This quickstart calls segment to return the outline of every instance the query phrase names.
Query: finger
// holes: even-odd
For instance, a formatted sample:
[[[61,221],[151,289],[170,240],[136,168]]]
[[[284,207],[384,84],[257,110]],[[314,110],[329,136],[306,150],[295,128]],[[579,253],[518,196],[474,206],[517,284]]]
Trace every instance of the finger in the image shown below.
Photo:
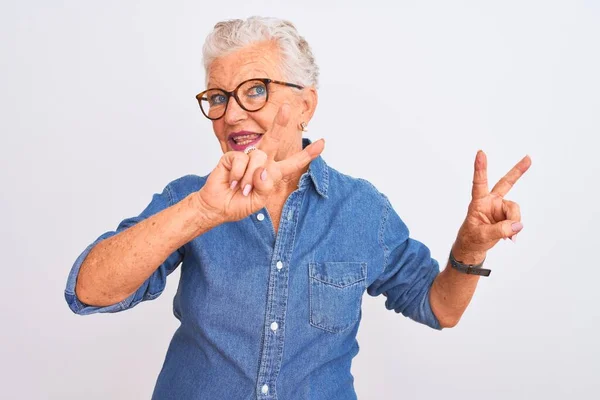
[[[489,194],[487,175],[487,157],[485,153],[481,150],[479,150],[476,156],[474,166],[474,171],[472,191],[472,199],[478,199],[483,198]]]
[[[508,219],[486,227],[485,226],[483,234],[486,241],[490,241],[502,239],[509,238],[518,233],[523,229],[523,224],[519,221],[512,221]]]
[[[507,200],[503,200],[503,210],[505,215],[507,220],[508,219],[514,222],[520,222],[521,220],[520,206],[516,203],[512,201]],[[509,238],[514,242],[516,242],[516,233]]]
[[[276,175],[272,168],[269,167],[269,165],[265,165],[265,166],[258,168],[254,171],[253,178],[253,193],[263,199],[263,202],[269,197],[273,190],[275,181]]]
[[[238,159],[243,159],[246,155],[240,152],[231,151],[226,153],[221,156],[219,162],[215,168],[210,174],[210,179],[221,184],[225,184],[229,185],[231,181],[232,170],[236,170],[237,165],[241,161]],[[240,176],[240,179],[243,175],[243,171],[245,170],[245,163]]]
[[[226,153],[230,161],[230,170],[228,184],[230,185],[230,189],[234,189],[239,186],[239,182],[243,177],[250,159],[248,155],[242,152],[237,151],[233,151]]]
[[[301,151],[284,160],[277,163],[283,176],[288,176],[296,173],[300,171],[321,154],[325,145],[324,139],[319,139],[318,141],[314,142],[307,146]]]
[[[259,145],[261,150],[268,154],[270,159],[274,159],[275,155],[280,147],[282,141],[285,137],[284,133],[288,126],[290,119],[290,104],[284,103],[279,109],[275,117],[271,127],[263,136]]]
[[[506,219],[510,220],[514,222],[520,222],[521,220],[520,206],[515,202],[508,200],[503,200],[503,206],[502,206]]]
[[[493,188],[491,192],[500,196],[501,197],[505,196],[510,190],[522,175],[528,170],[531,165],[531,158],[527,155],[522,159],[502,178],[498,182]]]
[[[244,196],[248,196],[248,195],[252,189],[253,176],[256,169],[265,165],[267,161],[267,155],[264,151],[256,149],[250,152],[249,155],[249,161],[247,165],[243,176],[240,182],[240,187]]]

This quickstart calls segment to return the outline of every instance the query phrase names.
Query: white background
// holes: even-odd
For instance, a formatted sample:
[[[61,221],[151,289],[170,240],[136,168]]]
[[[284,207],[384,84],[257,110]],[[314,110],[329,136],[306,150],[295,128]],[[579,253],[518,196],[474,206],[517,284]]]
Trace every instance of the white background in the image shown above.
[[[326,138],[325,161],[342,172],[369,180],[388,196],[415,238],[425,242],[443,265],[468,206],[474,156],[480,147],[488,153],[489,179],[493,184],[527,153],[534,165],[507,197],[521,204],[524,228],[516,243],[502,241],[487,256],[492,275],[481,281],[472,303],[457,328],[437,332],[384,309],[384,298],[365,297],[359,339],[361,350],[352,367],[360,399],[551,399],[597,399],[600,370],[598,268],[598,136],[600,132],[600,7],[598,1],[347,2],[304,1],[284,5],[273,1],[2,1],[0,8],[0,94],[1,264],[0,397],[14,399],[149,399],[177,321],[170,312],[179,274],[174,272],[162,297],[123,313],[82,317],[72,315],[62,296],[68,272],[77,255],[102,232],[113,229],[124,218],[138,214],[169,181],[189,173],[206,175],[222,154],[208,122],[201,114],[193,96],[205,87],[200,48],[213,25],[223,19],[256,15],[276,16],[292,20],[311,45],[321,69],[320,102],[308,135],[311,139]]]

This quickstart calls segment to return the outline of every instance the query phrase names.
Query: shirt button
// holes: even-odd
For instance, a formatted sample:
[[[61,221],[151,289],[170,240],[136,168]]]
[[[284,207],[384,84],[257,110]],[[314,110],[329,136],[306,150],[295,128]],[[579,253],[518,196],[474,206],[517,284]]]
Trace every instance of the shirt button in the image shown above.
[[[263,221],[265,217],[264,218],[264,214],[260,213],[257,216],[258,221]]]
[[[281,261],[277,261],[276,266],[277,269],[280,270],[283,268],[283,263]]]
[[[262,386],[261,391],[263,394],[267,394],[269,389],[268,384],[267,386],[266,384]]]
[[[276,322],[272,322],[271,326],[270,327],[272,331],[276,331],[278,328],[278,323]]]

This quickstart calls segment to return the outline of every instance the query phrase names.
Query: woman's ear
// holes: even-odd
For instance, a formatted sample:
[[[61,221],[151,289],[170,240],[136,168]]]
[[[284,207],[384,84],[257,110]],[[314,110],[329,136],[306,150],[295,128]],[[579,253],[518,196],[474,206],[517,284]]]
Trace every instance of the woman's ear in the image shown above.
[[[303,122],[307,123],[311,120],[316,108],[318,101],[318,95],[317,90],[313,87],[307,87],[303,90],[302,97],[302,101],[303,107],[302,116]]]

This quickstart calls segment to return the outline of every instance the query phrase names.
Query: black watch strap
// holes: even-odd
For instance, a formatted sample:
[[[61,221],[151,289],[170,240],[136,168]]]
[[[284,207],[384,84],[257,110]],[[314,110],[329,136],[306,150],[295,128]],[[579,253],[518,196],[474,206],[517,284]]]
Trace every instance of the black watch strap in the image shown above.
[[[476,265],[472,265],[464,264],[456,260],[451,251],[450,254],[449,259],[452,267],[462,273],[475,275],[488,277],[492,270],[481,268],[484,262]]]

